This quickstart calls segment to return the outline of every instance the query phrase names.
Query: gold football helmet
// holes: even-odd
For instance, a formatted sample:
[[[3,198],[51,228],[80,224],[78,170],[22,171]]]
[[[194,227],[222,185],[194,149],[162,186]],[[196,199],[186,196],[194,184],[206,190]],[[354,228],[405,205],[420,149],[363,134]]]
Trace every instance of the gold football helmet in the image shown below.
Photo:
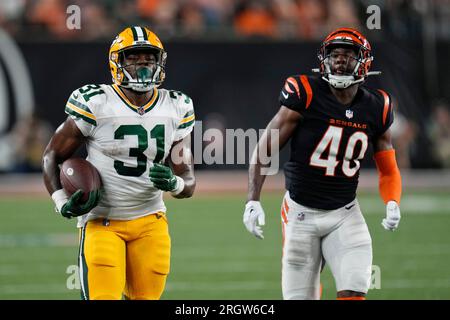
[[[113,82],[119,86],[141,92],[149,91],[162,84],[165,78],[165,66],[167,55],[160,40],[155,33],[144,27],[136,26],[132,26],[125,29],[117,35],[110,48],[109,53],[109,63],[112,76]],[[147,50],[155,55],[156,61],[154,67],[143,66],[138,64],[128,65],[123,65],[126,52],[130,50]],[[126,68],[134,68],[134,78]]]

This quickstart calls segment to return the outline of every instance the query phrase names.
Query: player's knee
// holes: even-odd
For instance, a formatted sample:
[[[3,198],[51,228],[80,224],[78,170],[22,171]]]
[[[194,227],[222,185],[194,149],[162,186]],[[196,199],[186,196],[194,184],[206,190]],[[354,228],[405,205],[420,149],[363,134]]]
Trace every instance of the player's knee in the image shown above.
[[[170,257],[168,256],[166,257],[162,257],[159,259],[154,263],[149,266],[150,270],[150,272],[156,276],[162,276],[164,277],[168,275],[170,271]]]
[[[286,295],[284,298],[284,300],[318,300],[320,299],[320,295],[313,294],[293,293],[295,294]]]
[[[340,286],[339,292],[351,292],[349,293],[355,292],[364,294],[368,291],[370,283],[370,272],[369,274],[363,270],[360,270],[359,272],[355,270],[355,271],[348,273],[346,279]]]
[[[159,300],[163,292],[165,287],[166,278],[165,276],[161,277],[151,279],[151,281],[146,282],[144,286],[142,282],[137,285],[129,284],[126,292],[125,299],[130,300]]]
[[[283,299],[286,300],[319,300],[320,298],[320,288],[315,287],[315,286],[308,287],[302,286],[304,287],[299,287],[283,288]]]
[[[372,269],[372,256],[370,247],[364,246],[362,248],[348,252],[342,257],[338,268],[336,283],[338,291],[348,290],[353,291],[366,293],[368,291],[370,284]]]

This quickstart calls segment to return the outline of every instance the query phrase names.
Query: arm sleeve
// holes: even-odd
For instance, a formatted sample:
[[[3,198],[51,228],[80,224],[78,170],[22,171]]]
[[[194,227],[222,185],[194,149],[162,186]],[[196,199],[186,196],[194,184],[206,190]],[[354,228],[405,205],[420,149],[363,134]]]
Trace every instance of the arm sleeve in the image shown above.
[[[93,106],[84,100],[81,93],[79,92],[79,88],[72,93],[67,101],[65,108],[65,113],[74,120],[77,126],[85,137],[90,136],[97,125],[96,118],[93,111]]]
[[[195,114],[193,104],[193,102],[191,98],[183,94],[177,101],[179,110],[181,117],[178,124],[175,134],[174,141],[178,141],[181,140],[192,132],[195,124]]]
[[[402,184],[400,172],[396,161],[395,154],[395,150],[391,149],[377,152],[374,157],[379,175],[379,187],[380,195],[384,202],[386,203],[393,200],[400,204],[401,195],[402,191]]]

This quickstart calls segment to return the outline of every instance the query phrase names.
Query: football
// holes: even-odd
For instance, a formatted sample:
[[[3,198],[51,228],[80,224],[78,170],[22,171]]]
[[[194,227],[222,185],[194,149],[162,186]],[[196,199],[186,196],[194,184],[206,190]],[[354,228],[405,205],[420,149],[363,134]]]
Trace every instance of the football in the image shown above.
[[[67,194],[71,195],[77,191],[78,189],[82,189],[84,193],[82,199],[84,202],[88,200],[88,193],[91,191],[97,190],[101,188],[101,178],[99,173],[97,169],[88,161],[84,159],[80,158],[71,158],[63,162],[60,171],[60,181],[63,187]]]

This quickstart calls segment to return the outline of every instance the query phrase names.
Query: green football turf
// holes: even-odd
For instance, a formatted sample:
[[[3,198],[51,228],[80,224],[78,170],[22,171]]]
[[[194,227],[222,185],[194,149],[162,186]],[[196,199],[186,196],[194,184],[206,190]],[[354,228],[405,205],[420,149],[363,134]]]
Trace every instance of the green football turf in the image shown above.
[[[202,195],[186,200],[168,199],[167,203],[172,243],[172,265],[163,299],[281,299],[280,275],[281,243],[281,229],[279,213],[281,194],[264,193],[263,202],[266,213],[265,239],[261,242],[246,231],[242,223],[242,215],[245,195],[208,196]],[[450,192],[405,192],[402,204],[402,218],[400,229],[395,232],[386,232],[380,224],[385,208],[376,194],[361,194],[359,199],[373,239],[374,263],[380,271],[380,288],[369,290],[368,299],[450,299]],[[72,266],[77,264],[77,241],[78,233],[74,223],[57,216],[50,199],[2,198],[0,202],[0,287],[0,299],[79,299],[80,296]],[[335,299],[335,287],[330,271],[326,268],[322,274],[325,299]]]

